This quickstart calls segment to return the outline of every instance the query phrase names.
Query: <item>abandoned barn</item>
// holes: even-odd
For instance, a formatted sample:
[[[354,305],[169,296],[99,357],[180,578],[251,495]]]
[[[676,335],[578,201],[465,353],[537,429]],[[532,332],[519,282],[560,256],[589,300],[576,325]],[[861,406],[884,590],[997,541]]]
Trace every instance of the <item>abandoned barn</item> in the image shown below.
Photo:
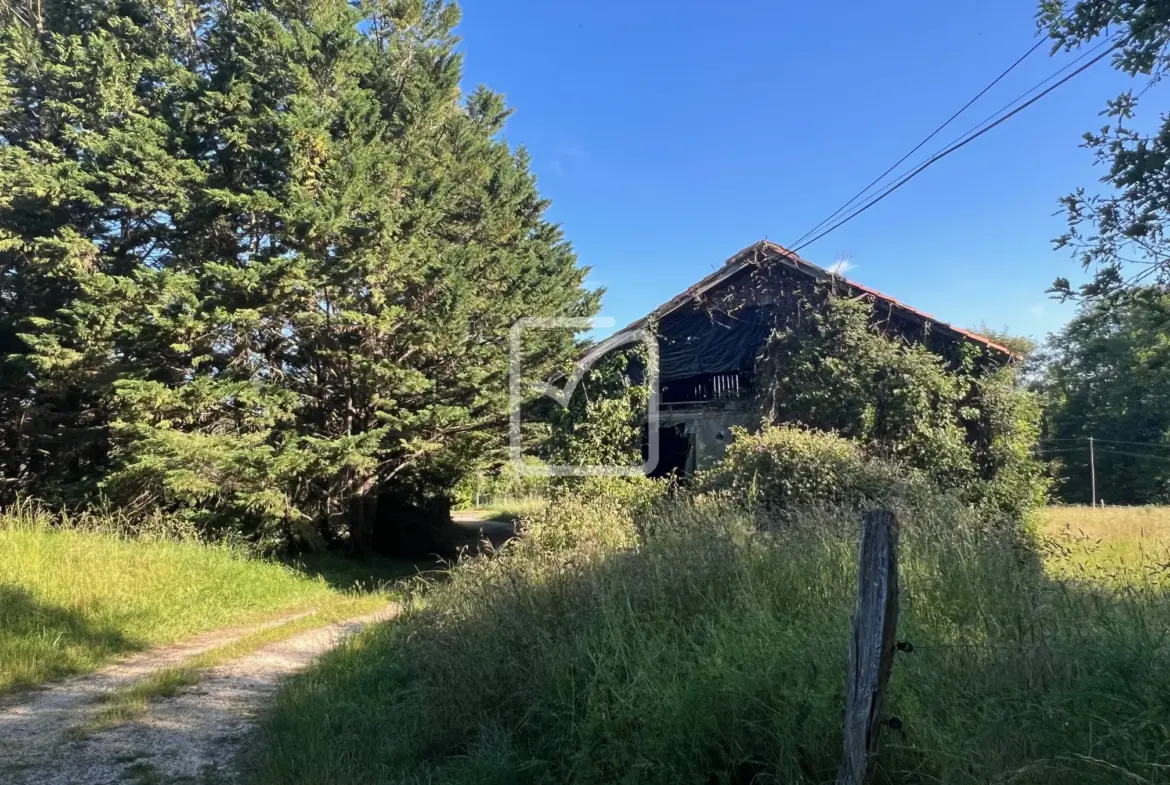
[[[775,243],[761,241],[735,254],[716,271],[618,333],[617,337],[653,324],[657,327],[659,359],[658,464],[653,474],[690,473],[721,458],[735,425],[755,427],[761,419],[754,399],[756,362],[773,329],[788,314],[794,312],[796,301],[816,288],[830,286],[837,295],[871,301],[880,330],[922,345],[946,358],[955,358],[962,344],[977,343],[991,364],[1010,363],[1015,357],[1010,350],[982,336],[948,324],[885,295],[811,263]]]

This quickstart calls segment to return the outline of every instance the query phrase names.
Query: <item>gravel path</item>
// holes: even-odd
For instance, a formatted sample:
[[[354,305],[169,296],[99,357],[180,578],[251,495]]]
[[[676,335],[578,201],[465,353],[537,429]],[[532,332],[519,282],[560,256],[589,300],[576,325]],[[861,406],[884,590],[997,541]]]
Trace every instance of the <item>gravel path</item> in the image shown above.
[[[180,644],[146,653],[94,674],[79,677],[0,704],[0,784],[9,785],[169,785],[173,783],[229,783],[235,780],[233,762],[254,723],[255,713],[279,686],[281,679],[307,666],[313,659],[368,623],[390,619],[400,610],[393,603],[373,613],[303,633],[262,648],[239,659],[205,671],[200,682],[177,697],[152,703],[144,718],[73,741],[67,732],[83,724],[99,707],[97,701],[103,693],[129,684],[157,669],[177,665],[190,656],[228,643],[250,632],[289,621],[297,615],[253,628],[212,633]]]

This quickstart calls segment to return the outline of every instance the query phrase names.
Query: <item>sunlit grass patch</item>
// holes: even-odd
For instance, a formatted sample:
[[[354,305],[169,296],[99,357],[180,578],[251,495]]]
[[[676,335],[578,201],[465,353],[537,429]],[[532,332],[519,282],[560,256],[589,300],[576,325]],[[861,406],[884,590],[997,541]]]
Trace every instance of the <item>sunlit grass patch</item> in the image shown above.
[[[175,641],[202,631],[275,619],[292,611],[321,607],[337,602],[340,594],[322,578],[310,578],[288,566],[253,558],[234,548],[165,539],[132,539],[108,532],[55,528],[47,517],[31,512],[0,516],[0,692],[36,686],[48,680],[92,670],[124,654]]]
[[[1041,532],[1046,540],[1049,570],[1067,577],[1107,581],[1117,586],[1143,580],[1142,575],[1148,575],[1155,579],[1170,571],[1170,507],[1151,506],[1094,508],[1089,506],[1052,506],[1041,512]]]
[[[476,508],[463,510],[462,514],[486,520],[515,521],[521,521],[539,514],[548,506],[549,502],[547,496],[531,495],[522,496],[507,496],[494,499]]]

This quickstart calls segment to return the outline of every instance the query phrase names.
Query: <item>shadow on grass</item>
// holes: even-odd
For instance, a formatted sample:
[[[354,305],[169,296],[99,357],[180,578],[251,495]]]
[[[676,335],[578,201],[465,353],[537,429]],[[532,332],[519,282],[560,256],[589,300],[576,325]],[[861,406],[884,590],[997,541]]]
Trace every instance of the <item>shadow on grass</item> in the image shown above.
[[[127,638],[120,631],[108,626],[95,625],[78,612],[38,600],[23,588],[10,584],[0,584],[0,694],[33,686],[48,680],[69,676],[113,655],[142,649],[142,643]]]
[[[479,518],[456,512],[449,527],[444,527],[444,533],[457,548],[463,548],[473,551],[481,550],[484,542],[489,543],[492,549],[498,550],[505,543],[516,536],[517,517],[502,514],[495,517]]]
[[[262,726],[262,741],[253,758],[252,785],[437,781],[456,783],[717,783],[730,785],[831,782],[839,760],[849,628],[853,608],[856,543],[786,536],[779,540],[692,539],[596,561],[471,566],[421,610],[373,632],[361,645],[338,650],[283,692]],[[1170,612],[1164,588],[1151,584],[1118,590],[1087,583],[1051,581],[1027,543],[990,539],[942,543],[921,554],[909,548],[903,569],[902,635],[915,642],[915,654],[898,657],[886,710],[902,719],[901,730],[884,729],[873,781],[880,785],[1010,783],[1017,785],[1109,785],[1122,781],[1165,783],[1165,717],[1170,710]],[[318,708],[335,707],[324,723]]]
[[[362,557],[352,556],[337,552],[323,552],[302,554],[289,561],[289,566],[311,577],[322,579],[335,589],[346,591],[351,590],[366,592],[385,590],[393,591],[395,586],[405,581],[424,575],[432,575],[447,569],[447,565],[437,557],[417,561],[374,555]]]
[[[435,552],[423,558],[412,559],[374,554],[359,556],[337,551],[301,554],[289,560],[288,565],[312,577],[320,577],[335,589],[364,591],[393,590],[396,585],[414,578],[440,579],[460,557],[466,554],[490,553],[517,535],[512,520],[468,519],[457,514],[452,522],[431,527],[428,537]]]

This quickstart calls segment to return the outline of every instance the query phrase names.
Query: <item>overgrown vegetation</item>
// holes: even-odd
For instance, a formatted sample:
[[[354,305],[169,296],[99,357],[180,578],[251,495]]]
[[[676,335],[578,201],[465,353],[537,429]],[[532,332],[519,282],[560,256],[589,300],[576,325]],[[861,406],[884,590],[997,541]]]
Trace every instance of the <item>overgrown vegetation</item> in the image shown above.
[[[533,389],[526,400],[521,433],[522,454],[519,461],[489,455],[454,488],[454,503],[464,509],[473,509],[502,518],[524,520],[533,517],[545,507],[549,498],[591,493],[614,497],[626,503],[637,504],[661,491],[661,486],[636,473],[629,477],[604,476],[596,477],[550,475],[549,467],[602,468],[620,467],[636,469],[646,461],[642,453],[649,390],[646,369],[649,358],[643,347],[613,349],[588,365],[563,406]],[[588,351],[591,344],[586,344],[581,351]]]
[[[204,631],[237,624],[257,622],[300,611],[320,611],[367,602],[335,591],[322,579],[311,579],[283,565],[252,559],[238,549],[138,534],[134,540],[119,534],[119,523],[89,518],[62,522],[28,508],[0,516],[0,692],[36,686],[46,681],[93,669],[123,654],[171,642]]]
[[[642,346],[634,348],[624,347],[609,352],[590,364],[565,406],[553,405],[546,396],[538,402],[542,406],[548,429],[548,438],[537,446],[540,458],[551,464],[567,466],[639,466],[643,463],[642,444],[649,395],[647,365],[650,359]]]
[[[324,659],[318,667],[291,682],[263,722],[260,743],[246,763],[252,785],[409,782],[528,783],[826,782],[832,779],[839,759],[848,634],[855,589],[857,520],[852,509],[789,509],[781,519],[736,505],[726,497],[666,499],[641,513],[595,494],[561,499],[536,523],[537,536],[510,546],[497,558],[466,563],[399,622],[372,630]],[[1170,583],[1164,570],[1134,570],[1121,587],[1044,569],[1035,544],[1022,528],[1006,528],[951,495],[887,497],[902,518],[902,613],[899,636],[915,646],[897,659],[885,711],[902,719],[901,730],[884,729],[875,782],[1074,784],[1166,781],[1170,700]]]
[[[1047,485],[1043,467],[1033,452],[1039,433],[1041,413],[1039,396],[1023,389],[1016,365],[997,365],[978,345],[961,343],[950,358],[884,330],[870,302],[842,298],[820,289],[802,300],[795,315],[787,316],[766,347],[758,363],[757,380],[765,421],[832,432],[850,440],[867,456],[894,461],[927,475],[933,482],[971,502],[992,507],[1018,518],[1044,501]]]
[[[876,785],[1084,785],[1170,782],[1170,538],[1143,534],[1154,518],[1073,507],[1033,517],[1050,486],[1036,449],[1046,399],[1048,439],[1170,446],[1166,216],[1168,128],[1148,139],[1129,128],[1138,99],[1126,94],[1109,105],[1110,126],[1088,137],[1116,194],[1068,196],[1069,245],[1097,275],[1083,288],[1058,280],[1055,292],[1091,301],[1053,344],[1040,395],[1024,389],[1025,364],[876,311],[867,299],[834,297],[835,282],[743,300],[784,303],[754,373],[763,428],[738,430],[724,460],[684,487],[639,477],[537,478],[502,462],[508,410],[508,328],[521,316],[591,316],[599,301],[536,187],[526,152],[502,139],[509,108],[486,88],[462,94],[456,6],[446,0],[44,2],[0,7],[0,504],[37,496],[56,510],[90,510],[71,520],[17,505],[0,517],[0,692],[29,687],[204,630],[310,610],[108,694],[89,731],[137,717],[151,701],[197,683],[200,670],[297,631],[384,603],[385,595],[338,592],[371,585],[368,563],[332,569],[321,553],[328,544],[362,552],[387,543],[454,552],[475,533],[437,527],[452,501],[519,518],[520,537],[491,556],[467,557],[443,581],[421,582],[405,617],[348,642],[282,691],[244,768],[253,785],[383,783],[822,783],[832,779],[838,760],[860,510],[889,506],[902,520],[900,635],[914,650],[898,656],[885,710],[902,721],[886,725],[873,777]],[[640,464],[649,356],[624,348],[594,364],[564,408],[528,390],[522,440],[537,461],[579,466]],[[1116,66],[1159,77],[1170,53],[1170,11],[1124,0],[1044,1],[1039,20],[1059,47],[1074,48],[1117,28]],[[1170,495],[1170,454],[1100,462],[1099,479],[1114,501],[1155,501]],[[565,330],[526,333],[521,364],[529,383],[570,372],[583,347]],[[314,579],[254,555],[309,550]],[[1079,463],[1066,460],[1059,488],[1068,500],[1084,499]],[[95,498],[121,511],[110,520],[93,511]]]
[[[540,499],[547,497],[551,486],[550,477],[533,474],[522,474],[514,461],[507,461],[497,466],[483,464],[479,469],[464,476],[452,493],[454,506],[463,509],[481,509],[513,500]],[[540,462],[531,456],[525,456],[522,462],[529,466],[534,466]]]
[[[486,88],[460,94],[461,60],[454,50],[458,8],[447,2],[188,3],[90,1],[0,5],[0,455],[5,497],[23,493],[66,505],[85,504],[99,490],[115,503],[138,510],[161,508],[205,530],[241,532],[272,550],[342,538],[363,549],[392,515],[378,516],[374,501],[384,491],[402,505],[444,495],[481,453],[499,449],[506,435],[507,328],[520,316],[589,316],[598,302],[561,231],[548,221],[523,149],[512,151],[500,136],[510,110]],[[525,368],[546,374],[575,356],[571,334],[540,330],[524,340]]]
[[[803,430],[797,426],[766,426],[755,434],[740,428],[733,429],[734,438],[722,460],[710,469],[699,472],[695,479],[695,489],[701,492],[719,494],[737,503],[761,507],[772,513],[782,514],[816,505],[846,506],[855,510],[876,505],[905,493],[915,482],[922,484],[924,478],[914,476],[904,468],[888,462],[867,457],[857,443],[831,433]]]

